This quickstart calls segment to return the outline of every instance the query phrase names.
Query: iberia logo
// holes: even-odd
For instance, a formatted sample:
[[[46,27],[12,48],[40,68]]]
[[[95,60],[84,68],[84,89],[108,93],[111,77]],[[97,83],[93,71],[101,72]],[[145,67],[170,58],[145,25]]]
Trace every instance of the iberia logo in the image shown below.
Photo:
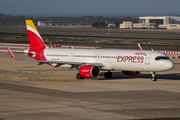
[[[136,52],[135,55],[147,55],[144,53],[140,52]]]
[[[85,69],[83,70],[81,71],[83,72],[89,72],[89,69]]]

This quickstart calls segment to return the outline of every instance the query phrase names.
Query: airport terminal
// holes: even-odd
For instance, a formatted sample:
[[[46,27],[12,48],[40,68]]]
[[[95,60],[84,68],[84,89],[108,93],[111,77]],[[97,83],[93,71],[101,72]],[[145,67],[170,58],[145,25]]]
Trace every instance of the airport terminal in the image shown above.
[[[170,29],[180,29],[180,17],[170,16],[147,16],[145,17],[139,17],[139,23],[133,23],[129,21],[124,21],[121,25],[120,23],[120,28],[128,28],[130,29],[135,28],[133,29],[137,28],[135,29],[140,28],[147,28],[151,29],[155,28]]]
[[[123,21],[123,23],[119,25],[120,27],[118,28],[123,29],[139,29],[146,28],[151,29],[155,28],[168,29],[180,29],[180,17],[174,16],[146,16],[144,17],[139,17],[139,23],[133,23],[130,21]],[[67,26],[76,27],[92,27],[92,21],[38,21],[38,26]],[[108,23],[107,21],[108,27],[115,27],[115,23],[113,21],[109,21]]]

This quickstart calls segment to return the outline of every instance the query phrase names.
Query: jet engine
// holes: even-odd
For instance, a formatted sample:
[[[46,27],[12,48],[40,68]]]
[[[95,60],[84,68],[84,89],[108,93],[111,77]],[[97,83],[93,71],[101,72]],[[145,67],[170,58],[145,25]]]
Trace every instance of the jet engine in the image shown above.
[[[98,76],[100,72],[99,67],[98,67],[94,65],[83,65],[85,66],[81,66],[79,70],[79,72],[82,77],[89,78],[93,78]]]
[[[140,72],[136,71],[123,71],[121,72],[125,75],[135,76],[140,74]]]

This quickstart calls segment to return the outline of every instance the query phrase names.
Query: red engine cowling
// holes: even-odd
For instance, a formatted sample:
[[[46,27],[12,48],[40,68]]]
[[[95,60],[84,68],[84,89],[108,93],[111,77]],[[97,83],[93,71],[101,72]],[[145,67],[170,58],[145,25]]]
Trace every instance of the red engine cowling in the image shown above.
[[[82,77],[89,78],[93,78],[98,76],[100,72],[99,67],[92,65],[83,65],[85,66],[81,66],[79,70],[79,72]]]
[[[121,72],[125,75],[135,76],[140,74],[140,72],[136,71],[123,71]]]

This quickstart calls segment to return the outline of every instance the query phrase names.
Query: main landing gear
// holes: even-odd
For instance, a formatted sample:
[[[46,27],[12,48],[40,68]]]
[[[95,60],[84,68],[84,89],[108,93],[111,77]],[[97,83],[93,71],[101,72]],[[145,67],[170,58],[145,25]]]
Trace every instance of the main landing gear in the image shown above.
[[[104,73],[104,77],[108,79],[108,78],[112,78],[113,75],[111,71],[110,73],[110,69],[109,71]]]
[[[152,81],[157,81],[157,78],[155,76],[155,72],[151,72],[152,77]]]
[[[80,73],[77,73],[76,78],[79,79],[83,79],[85,78],[81,76]]]

